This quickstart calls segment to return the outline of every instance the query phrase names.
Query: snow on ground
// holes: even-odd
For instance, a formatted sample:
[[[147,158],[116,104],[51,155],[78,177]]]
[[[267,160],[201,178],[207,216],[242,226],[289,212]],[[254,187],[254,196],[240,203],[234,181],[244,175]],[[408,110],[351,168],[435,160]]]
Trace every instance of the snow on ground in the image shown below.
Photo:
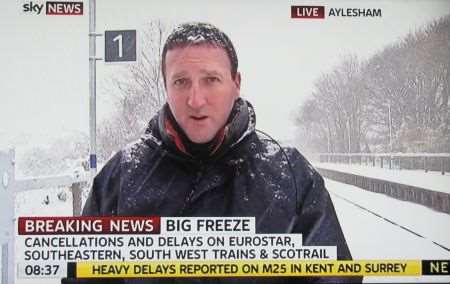
[[[19,217],[22,216],[73,216],[72,205],[72,194],[69,188],[52,188],[50,189],[45,189],[26,191],[18,193],[16,197],[15,210],[15,215]]]
[[[434,211],[423,206],[401,201],[379,194],[366,191],[354,186],[347,185],[326,179],[326,185],[330,193],[343,230],[354,259],[396,259],[411,260],[434,259],[450,259],[450,251],[436,245],[433,241],[450,248],[450,215]],[[368,277],[364,278],[364,283],[379,282],[421,282],[425,283],[438,282],[450,282],[450,276],[431,276],[410,277]],[[353,204],[361,206],[389,220],[387,221]],[[400,227],[402,226],[424,237],[420,237]]]
[[[314,163],[314,166],[318,168],[322,168],[360,175],[394,182],[423,188],[448,193],[450,193],[450,173],[443,175],[439,172],[425,172],[422,170],[392,170],[367,166],[351,164],[352,165],[345,164],[323,163]]]
[[[343,184],[327,179],[327,185],[331,192],[350,200],[378,214],[419,234],[428,239],[439,243],[450,249],[450,215],[448,214],[436,211],[422,205],[399,200],[389,197],[385,195],[363,190],[357,187]]]

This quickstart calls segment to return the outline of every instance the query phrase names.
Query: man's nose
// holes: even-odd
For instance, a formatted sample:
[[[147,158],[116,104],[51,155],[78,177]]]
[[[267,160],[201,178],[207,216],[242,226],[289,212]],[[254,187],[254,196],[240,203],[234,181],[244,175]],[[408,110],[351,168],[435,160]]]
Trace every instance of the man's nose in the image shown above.
[[[192,84],[188,100],[188,102],[187,102],[190,107],[196,109],[203,107],[206,103],[206,95],[199,85],[200,84]]]

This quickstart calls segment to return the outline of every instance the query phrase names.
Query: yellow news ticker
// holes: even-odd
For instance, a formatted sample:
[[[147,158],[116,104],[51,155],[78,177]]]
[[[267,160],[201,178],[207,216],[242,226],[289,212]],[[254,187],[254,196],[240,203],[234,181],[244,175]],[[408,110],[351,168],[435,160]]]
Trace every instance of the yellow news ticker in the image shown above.
[[[133,261],[127,262],[75,262],[74,273],[76,278],[159,278],[214,277],[267,277],[282,276],[286,277],[293,276],[420,276],[422,271],[422,264],[420,260],[355,260],[351,261],[339,260],[302,261],[294,260],[256,260],[236,261],[181,261],[137,262]]]

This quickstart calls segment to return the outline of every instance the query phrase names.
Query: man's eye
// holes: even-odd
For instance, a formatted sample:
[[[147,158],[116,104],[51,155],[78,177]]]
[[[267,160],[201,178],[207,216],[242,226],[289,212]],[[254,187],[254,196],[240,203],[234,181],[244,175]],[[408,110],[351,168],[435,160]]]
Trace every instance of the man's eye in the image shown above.
[[[210,76],[212,77],[207,77],[206,79],[208,84],[209,83],[213,83],[218,82],[220,81],[218,77],[216,77]]]
[[[182,78],[180,79],[178,79],[173,82],[173,85],[177,87],[180,87],[186,85],[187,81],[186,79]]]

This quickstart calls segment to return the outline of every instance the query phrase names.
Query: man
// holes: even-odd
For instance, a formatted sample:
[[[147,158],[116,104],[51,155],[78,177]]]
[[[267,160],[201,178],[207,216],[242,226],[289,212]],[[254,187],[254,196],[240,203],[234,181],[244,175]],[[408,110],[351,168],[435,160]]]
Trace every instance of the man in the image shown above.
[[[256,232],[261,233],[303,233],[303,245],[336,246],[338,259],[352,259],[331,201],[320,176],[296,149],[282,149],[277,142],[264,135],[258,135],[255,131],[256,116],[252,105],[240,97],[241,76],[238,70],[238,61],[234,47],[228,37],[214,26],[201,23],[188,23],[176,28],[166,41],[162,55],[162,71],[167,94],[167,103],[151,121],[143,137],[115,155],[105,166],[94,180],[92,190],[84,208],[83,214],[100,216],[119,215],[200,216],[256,216]],[[269,283],[299,282],[299,279],[244,279],[209,279],[215,282]],[[300,282],[348,283],[359,278],[302,278]],[[164,281],[186,283],[187,279],[171,280],[150,279],[146,280],[127,280],[127,283],[159,283]],[[207,280],[197,279],[192,282],[203,282]]]

